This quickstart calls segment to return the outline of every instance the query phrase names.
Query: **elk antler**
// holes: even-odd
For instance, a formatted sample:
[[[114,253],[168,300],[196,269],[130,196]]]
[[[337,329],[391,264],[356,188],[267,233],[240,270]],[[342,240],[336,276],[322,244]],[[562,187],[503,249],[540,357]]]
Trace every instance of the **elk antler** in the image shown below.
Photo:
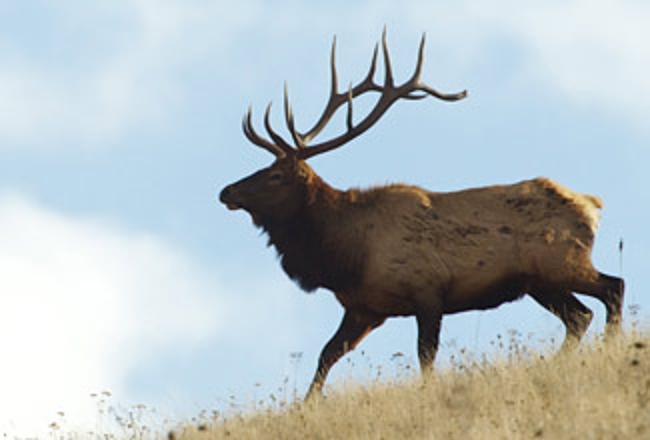
[[[392,105],[401,98],[413,100],[422,99],[429,95],[447,101],[455,101],[467,97],[467,91],[450,94],[442,93],[423,83],[421,79],[426,35],[422,35],[416,68],[410,79],[400,86],[395,86],[392,70],[385,29],[382,36],[382,44],[385,72],[383,85],[379,85],[374,81],[379,47],[375,47],[369,71],[364,80],[353,88],[352,84],[346,92],[338,92],[338,78],[335,61],[336,37],[333,42],[331,52],[331,90],[327,104],[321,116],[312,128],[303,133],[297,131],[286,84],[284,98],[285,120],[295,146],[292,146],[273,130],[270,124],[270,103],[265,114],[264,123],[272,142],[261,137],[256,133],[252,125],[252,111],[250,107],[243,121],[243,131],[251,142],[269,151],[278,157],[293,156],[301,161],[339,147],[360,135],[374,125]],[[340,107],[347,103],[347,131],[332,139],[313,145],[308,145],[325,127]],[[368,92],[377,92],[381,94],[375,106],[366,117],[355,125],[353,121],[353,99]]]

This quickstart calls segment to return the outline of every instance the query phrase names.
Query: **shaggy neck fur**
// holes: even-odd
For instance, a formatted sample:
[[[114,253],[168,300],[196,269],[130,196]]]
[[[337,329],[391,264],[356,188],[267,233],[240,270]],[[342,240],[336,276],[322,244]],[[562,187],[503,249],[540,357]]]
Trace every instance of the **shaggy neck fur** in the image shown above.
[[[281,218],[268,217],[259,219],[259,224],[269,236],[269,244],[275,247],[281,259],[282,266],[288,276],[298,283],[302,289],[309,292],[321,287],[327,288],[335,292],[342,292],[352,289],[360,284],[363,272],[364,254],[358,235],[346,233],[342,224],[336,220],[342,218],[341,213],[354,207],[349,194],[333,189],[317,176],[313,176],[301,196],[302,200],[296,210],[288,216]]]

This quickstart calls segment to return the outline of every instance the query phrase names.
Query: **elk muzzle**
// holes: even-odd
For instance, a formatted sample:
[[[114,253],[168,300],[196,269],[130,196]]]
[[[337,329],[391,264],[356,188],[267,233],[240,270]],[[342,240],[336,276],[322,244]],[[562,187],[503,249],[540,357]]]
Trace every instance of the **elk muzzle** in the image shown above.
[[[242,207],[236,202],[236,198],[235,191],[232,185],[228,185],[220,192],[219,199],[221,203],[225,204],[228,209],[232,210],[236,210]]]

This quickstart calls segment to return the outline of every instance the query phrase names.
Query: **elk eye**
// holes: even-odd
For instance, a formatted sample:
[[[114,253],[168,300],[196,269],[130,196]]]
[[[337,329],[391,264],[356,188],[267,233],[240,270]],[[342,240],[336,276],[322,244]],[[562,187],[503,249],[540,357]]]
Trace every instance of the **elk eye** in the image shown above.
[[[269,182],[274,183],[279,183],[282,179],[283,175],[279,172],[276,172],[269,175]]]

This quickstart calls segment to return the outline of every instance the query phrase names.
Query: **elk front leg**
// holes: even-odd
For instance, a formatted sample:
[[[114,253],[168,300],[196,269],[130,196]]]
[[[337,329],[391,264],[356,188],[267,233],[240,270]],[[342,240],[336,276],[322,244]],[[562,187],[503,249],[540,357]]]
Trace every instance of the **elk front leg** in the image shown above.
[[[439,343],[439,336],[441,327],[442,313],[437,310],[425,310],[417,313],[416,317],[418,328],[418,354],[422,376],[425,380],[431,373]]]
[[[306,396],[306,401],[322,393],[322,388],[328,373],[332,366],[344,355],[355,348],[358,343],[371,331],[383,323],[385,318],[370,314],[351,311],[346,311],[339,328],[323,349],[319,359],[317,371]]]

